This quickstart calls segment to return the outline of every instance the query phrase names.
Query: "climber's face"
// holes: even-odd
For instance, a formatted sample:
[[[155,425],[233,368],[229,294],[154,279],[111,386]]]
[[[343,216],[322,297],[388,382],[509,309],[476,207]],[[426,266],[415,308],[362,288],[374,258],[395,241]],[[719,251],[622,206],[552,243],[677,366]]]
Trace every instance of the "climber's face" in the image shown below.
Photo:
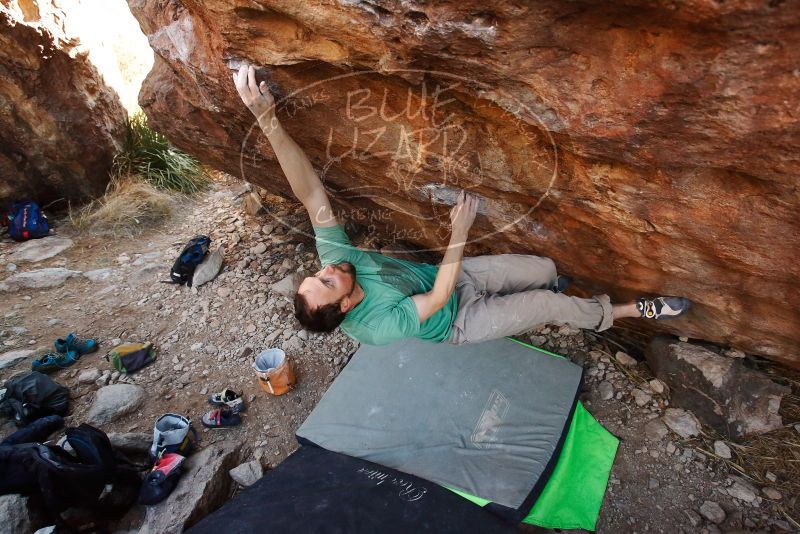
[[[349,300],[356,286],[355,268],[347,262],[336,264],[329,264],[315,274],[304,279],[298,289],[298,293],[302,294],[309,306],[314,309],[333,303],[340,302],[345,313],[355,305]]]

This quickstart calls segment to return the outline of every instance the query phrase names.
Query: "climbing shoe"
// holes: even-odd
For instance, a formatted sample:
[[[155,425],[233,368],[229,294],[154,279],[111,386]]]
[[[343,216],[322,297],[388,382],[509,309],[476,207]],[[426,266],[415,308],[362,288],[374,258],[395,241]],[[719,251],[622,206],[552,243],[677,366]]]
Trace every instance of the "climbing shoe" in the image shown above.
[[[58,338],[54,343],[56,350],[60,353],[68,353],[69,351],[73,351],[77,352],[79,356],[90,353],[95,352],[98,348],[96,340],[90,339],[85,339],[78,336],[74,333],[70,333],[65,339]]]
[[[636,304],[641,317],[651,319],[663,320],[676,318],[683,314],[690,309],[692,304],[690,300],[683,297],[664,296],[651,299],[640,298]]]
[[[227,408],[218,408],[206,413],[201,418],[201,422],[205,427],[212,428],[217,428],[237,426],[242,422],[241,418],[238,414]]]
[[[31,367],[32,371],[36,371],[47,374],[73,365],[80,357],[75,351],[70,351],[65,354],[53,353],[48,353],[40,357],[32,362]]]
[[[552,292],[557,293],[563,293],[571,285],[572,281],[570,277],[563,275],[558,275],[554,285],[550,288]]]
[[[246,407],[243,399],[241,395],[230,389],[227,388],[220,392],[210,395],[208,399],[209,403],[215,406],[228,407],[233,413],[237,413],[245,411]]]

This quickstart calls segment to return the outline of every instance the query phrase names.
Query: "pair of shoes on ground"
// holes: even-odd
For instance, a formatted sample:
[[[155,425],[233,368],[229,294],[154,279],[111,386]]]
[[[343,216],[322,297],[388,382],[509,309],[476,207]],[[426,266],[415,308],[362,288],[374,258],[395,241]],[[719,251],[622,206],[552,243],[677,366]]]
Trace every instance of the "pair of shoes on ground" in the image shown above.
[[[247,409],[241,394],[237,393],[231,389],[226,388],[222,391],[211,395],[208,399],[209,404],[219,407],[204,414],[201,418],[201,422],[205,427],[212,428],[218,428],[236,426],[241,424],[242,420],[239,414]]]
[[[77,362],[82,355],[88,354],[96,351],[98,347],[97,343],[94,339],[82,338],[74,333],[70,333],[66,338],[59,338],[53,343],[57,352],[50,352],[41,356],[31,364],[32,370],[44,373],[50,373],[70,366]]]

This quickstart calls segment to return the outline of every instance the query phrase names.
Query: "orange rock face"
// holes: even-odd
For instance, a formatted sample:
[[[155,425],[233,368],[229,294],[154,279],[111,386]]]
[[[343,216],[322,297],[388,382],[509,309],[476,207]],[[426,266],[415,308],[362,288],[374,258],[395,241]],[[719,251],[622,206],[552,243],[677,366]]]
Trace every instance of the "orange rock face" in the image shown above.
[[[107,183],[114,155],[124,137],[126,113],[116,93],[109,88],[72,35],[64,29],[65,14],[61,4],[52,0],[31,1],[0,0],[0,203],[4,208],[7,201],[32,199],[43,203],[57,199],[73,200],[102,193]]]
[[[235,0],[217,2],[128,0],[158,57],[139,97],[152,125],[204,162],[279,193],[290,193],[272,152],[234,91],[231,72],[243,61],[259,64],[278,98],[282,122],[309,154],[345,217],[391,239],[435,249],[447,241],[446,213],[459,187],[473,191],[485,198],[468,253],[513,252],[548,255],[588,293],[607,292],[619,300],[643,294],[681,294],[697,303],[689,318],[651,326],[665,331],[720,342],[800,367],[800,328],[798,178],[800,171],[800,66],[796,59],[800,44],[800,2],[793,1],[765,3],[743,0],[720,3],[693,1],[679,7],[665,0],[604,2],[592,5],[570,2],[460,2]]]

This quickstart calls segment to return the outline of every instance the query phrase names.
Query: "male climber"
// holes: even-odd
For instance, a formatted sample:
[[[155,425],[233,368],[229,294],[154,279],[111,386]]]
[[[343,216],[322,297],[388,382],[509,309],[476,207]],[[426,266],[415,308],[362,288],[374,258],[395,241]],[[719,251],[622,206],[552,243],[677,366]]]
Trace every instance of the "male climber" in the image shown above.
[[[330,332],[338,326],[351,337],[362,343],[379,345],[414,336],[431,342],[474,343],[521,333],[545,323],[567,324],[597,331],[608,329],[615,319],[643,317],[653,319],[675,318],[690,309],[691,301],[682,297],[659,297],[612,305],[607,294],[585,299],[561,294],[568,280],[557,275],[553,260],[542,257],[506,254],[462,259],[465,243],[476,214],[478,199],[463,192],[451,212],[451,238],[440,267],[391,258],[375,252],[366,252],[353,247],[334,215],[325,189],[306,155],[282,127],[275,114],[275,102],[265,82],[256,83],[254,66],[242,66],[233,79],[243,102],[256,117],[271,145],[294,193],[304,206],[312,221],[322,270],[302,280],[294,300],[296,317],[307,330],[318,332]]]

